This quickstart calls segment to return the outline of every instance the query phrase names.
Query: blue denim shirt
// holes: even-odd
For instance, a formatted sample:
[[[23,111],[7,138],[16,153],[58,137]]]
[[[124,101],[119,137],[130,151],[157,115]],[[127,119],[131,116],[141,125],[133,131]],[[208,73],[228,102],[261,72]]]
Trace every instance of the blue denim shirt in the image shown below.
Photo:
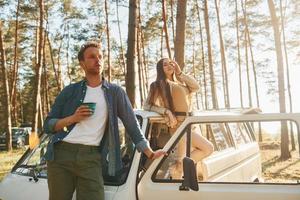
[[[108,153],[108,156],[104,155],[108,160],[108,174],[113,177],[116,173],[116,172],[122,169],[118,124],[118,117],[121,119],[130,137],[136,146],[137,150],[141,152],[150,147],[149,144],[145,138],[141,130],[132,108],[131,104],[125,91],[119,86],[115,84],[109,83],[104,79],[102,82],[102,87],[106,101],[108,110],[108,120],[105,133],[101,143],[103,153]],[[87,84],[86,80],[82,80],[82,81],[69,85],[62,90],[60,94],[56,97],[55,101],[44,123],[44,132],[50,135],[50,139],[47,147],[47,151],[45,155],[45,160],[54,160],[54,144],[63,140],[76,124],[73,124],[60,131],[55,132],[54,129],[55,125],[58,120],[72,115],[84,100],[87,88]]]

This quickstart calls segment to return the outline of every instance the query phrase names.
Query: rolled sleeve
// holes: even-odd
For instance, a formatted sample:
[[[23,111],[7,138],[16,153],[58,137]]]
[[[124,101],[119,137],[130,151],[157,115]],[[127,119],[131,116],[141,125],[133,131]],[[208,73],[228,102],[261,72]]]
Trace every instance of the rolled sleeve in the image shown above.
[[[47,124],[47,128],[46,128],[48,133],[52,133],[56,131],[54,129],[56,124],[59,119],[54,118],[56,119],[52,118],[54,119],[49,119],[48,123]]]
[[[162,115],[164,115],[167,109],[167,108],[160,106],[155,105],[151,105],[150,100],[150,91],[146,100],[143,105],[143,109],[145,110],[152,111],[156,112]]]
[[[145,149],[149,149],[150,147],[149,142],[147,140],[143,140],[139,142],[136,144],[136,147],[139,152],[143,152]]]
[[[45,133],[50,134],[56,133],[55,132],[54,128],[58,120],[62,117],[62,113],[66,100],[66,96],[71,87],[67,86],[61,92],[56,98],[54,103],[51,108],[51,110],[45,120],[43,129]]]

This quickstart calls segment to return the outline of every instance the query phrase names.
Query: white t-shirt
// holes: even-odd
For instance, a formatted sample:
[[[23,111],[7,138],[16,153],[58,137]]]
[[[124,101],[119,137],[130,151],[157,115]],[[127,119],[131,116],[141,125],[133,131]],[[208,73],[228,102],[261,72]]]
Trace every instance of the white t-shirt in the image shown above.
[[[85,97],[84,102],[96,102],[96,107],[93,115],[79,122],[75,126],[71,131],[71,132],[62,140],[69,143],[89,145],[95,146],[99,146],[101,140],[104,134],[107,120],[108,116],[107,104],[105,98],[101,85],[96,87],[91,87],[87,86],[86,96]]]

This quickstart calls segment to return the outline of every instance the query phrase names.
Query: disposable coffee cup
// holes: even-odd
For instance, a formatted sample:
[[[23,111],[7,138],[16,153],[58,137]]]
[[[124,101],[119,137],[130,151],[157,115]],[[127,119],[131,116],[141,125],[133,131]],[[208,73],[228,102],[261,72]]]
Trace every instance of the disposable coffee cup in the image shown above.
[[[90,110],[92,110],[93,115],[94,114],[96,106],[96,103],[92,102],[85,102],[80,105],[88,106]]]

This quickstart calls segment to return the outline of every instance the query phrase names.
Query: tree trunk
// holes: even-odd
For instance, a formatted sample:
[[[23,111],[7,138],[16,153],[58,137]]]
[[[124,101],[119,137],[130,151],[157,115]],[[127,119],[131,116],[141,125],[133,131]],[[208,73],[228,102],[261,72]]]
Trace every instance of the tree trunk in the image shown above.
[[[249,45],[251,60],[253,73],[254,79],[255,90],[256,98],[256,103],[257,107],[260,107],[259,96],[258,88],[257,75],[256,71],[255,64],[254,56],[252,48],[252,43],[250,35],[250,30],[249,30],[247,14],[246,9],[246,2],[243,6],[243,1],[242,4],[242,8],[244,16],[245,28],[245,33],[247,36],[247,38],[246,39]],[[258,123],[258,127],[259,129],[258,134],[259,138],[259,142],[262,142],[263,138],[262,137],[261,123]]]
[[[136,107],[136,101],[135,103],[136,93],[136,74],[137,70],[136,61],[136,47],[137,27],[137,0],[130,0],[129,3],[129,14],[128,35],[128,40],[127,55],[126,53],[127,58],[126,67],[127,65],[126,80],[126,91],[133,107]]]
[[[208,9],[207,0],[204,0],[204,16],[205,24],[207,39],[208,57],[209,70],[211,86],[211,91],[212,99],[213,109],[217,109],[218,107],[218,103],[216,91],[215,81],[213,65],[212,60],[212,51],[211,46],[210,31],[209,20]]]
[[[196,73],[195,60],[195,34],[193,31],[193,46],[192,59],[192,63],[193,75],[196,81],[197,79]],[[200,109],[199,102],[198,92],[196,92],[196,100],[197,110],[198,110]]]
[[[52,64],[53,71],[54,71],[55,78],[57,85],[58,91],[59,93],[62,89],[61,80],[59,74],[58,76],[58,71],[56,70],[55,63],[53,55],[53,52],[51,42],[49,38],[49,34],[50,33],[46,32],[48,34],[44,36],[46,37],[49,47],[49,51]]]
[[[248,51],[248,45],[247,32],[245,27],[245,29],[245,56],[246,67],[247,77],[248,93],[249,103],[249,107],[252,107],[252,94],[251,89],[250,74],[249,66]]]
[[[173,44],[175,47],[175,33],[174,26],[175,28],[174,23],[174,16],[173,7],[174,3],[173,0],[170,0],[171,14],[171,22],[172,30]]]
[[[124,74],[124,78],[126,74],[126,68],[125,57],[123,48],[122,39],[120,24],[119,15],[119,5],[118,7],[119,0],[116,0],[116,4],[117,18],[118,28],[120,43],[120,47],[122,62]]]
[[[12,128],[11,121],[11,108],[10,101],[9,86],[7,74],[6,65],[6,59],[4,47],[3,42],[2,26],[2,22],[0,20],[0,45],[1,61],[2,77],[4,89],[5,98],[4,99],[4,106],[6,108],[5,113],[6,121],[5,125],[6,133],[6,147],[8,151],[12,151],[12,131],[11,126]]]
[[[142,72],[144,83],[144,93],[145,91],[144,97],[145,95],[145,98],[148,93],[148,78],[147,73],[148,75],[146,56],[145,49],[143,29],[141,27],[141,13],[139,8],[139,13],[138,17],[140,34],[141,38],[141,45],[142,53],[143,67]]]
[[[39,20],[39,29],[38,56],[38,62],[37,62],[35,71],[36,73],[35,80],[35,84],[33,108],[33,114],[32,127],[32,131],[33,133],[37,133],[38,124],[39,104],[40,97],[41,79],[41,68],[42,70],[41,64],[42,58],[43,38],[43,32],[44,34],[43,27],[44,8],[44,4],[43,0],[39,0],[40,15]]]
[[[174,48],[175,54],[175,59],[178,64],[182,70],[184,67],[184,60],[185,52],[184,48],[185,42],[185,36],[186,16],[186,12],[187,0],[179,0],[178,2],[177,0],[177,5],[176,24],[176,29],[175,44]]]
[[[138,24],[137,33],[137,43],[136,41],[137,49],[138,66],[139,85],[140,98],[141,104],[142,106],[143,104],[145,95],[144,94],[144,87],[143,70],[143,66],[141,53],[140,40],[141,35],[140,32],[140,24]],[[141,7],[137,8],[140,9],[140,8]]]
[[[161,40],[160,53],[160,57],[163,58],[164,57],[163,50],[163,34],[164,32],[162,27],[161,32]]]
[[[59,46],[57,53],[57,70],[58,80],[60,80],[60,84],[62,87],[62,80],[61,76],[62,77],[61,73],[61,69],[60,56],[62,47],[63,39],[64,41],[64,36],[62,36]]]
[[[147,67],[148,69],[147,65],[145,49],[144,39],[144,35],[143,30],[141,26],[142,22],[141,21],[141,10],[139,5],[138,13],[138,17],[139,31],[138,31],[140,35],[141,52],[142,56],[142,78],[144,85],[144,96],[145,98],[148,93],[148,78],[147,73],[148,75]]]
[[[205,100],[204,105],[206,106],[203,106],[207,111],[208,107],[207,94],[207,90],[206,73],[206,67],[205,62],[204,49],[202,29],[200,13],[199,8],[198,1],[196,1],[196,6],[198,18],[199,25],[200,31],[201,50],[201,56],[203,71],[203,78],[204,94],[204,102]]]
[[[283,58],[281,45],[280,34],[279,30],[278,19],[276,15],[276,11],[273,0],[268,0],[268,4],[270,12],[271,20],[273,28],[274,34],[275,46],[276,50],[278,77],[278,81],[279,101],[279,108],[281,113],[285,113],[286,111],[285,98],[285,93],[284,88],[285,90],[284,81],[284,75]],[[289,151],[289,140],[287,126],[286,120],[285,122],[281,122],[281,159],[285,160],[291,157],[291,155]]]
[[[222,71],[223,79],[223,85],[224,93],[225,107],[228,108],[230,107],[229,88],[228,87],[228,78],[227,69],[226,58],[224,44],[222,33],[220,18],[219,13],[219,8],[217,2],[217,0],[215,0],[215,5],[217,16],[218,28],[219,34],[219,38],[221,54]]]
[[[107,43],[107,50],[108,54],[107,57],[108,55],[107,59],[108,71],[108,80],[110,83],[112,78],[111,71],[110,56],[110,36],[109,29],[108,14],[108,9],[107,0],[105,0],[105,9],[106,23],[106,27]]]
[[[17,85],[18,67],[19,66],[18,63],[17,59],[18,57],[18,34],[19,22],[18,18],[19,16],[20,0],[18,0],[17,3],[16,15],[15,24],[15,38],[14,53],[13,70],[12,77],[11,90],[10,94],[12,107],[12,118],[15,125],[17,125],[17,98]]]
[[[171,51],[169,43],[169,38],[167,26],[167,19],[166,8],[166,4],[165,0],[162,0],[162,13],[163,25],[163,29],[165,33],[165,37],[166,45],[168,53],[168,56],[171,60]]]
[[[69,64],[69,55],[70,39],[70,32],[69,25],[68,23],[66,24],[67,30],[67,40],[66,55],[67,69],[67,73],[69,78],[69,82],[71,85],[72,81],[71,72],[72,71]]]
[[[46,50],[46,39],[44,39],[43,50],[43,64],[42,62],[44,78],[43,82],[44,89],[43,87],[44,101],[43,103],[44,107],[43,112],[44,110],[44,116],[48,116],[47,115],[50,110],[50,107],[48,91],[48,76],[46,60],[46,54],[45,48]],[[45,30],[44,35],[46,38],[46,32]]]
[[[242,76],[241,63],[240,46],[239,30],[238,13],[238,4],[237,0],[235,0],[235,11],[236,17],[235,15],[236,19],[235,17],[236,23],[236,29],[237,45],[238,61],[239,78],[239,82],[240,96],[240,100],[241,108],[245,107],[243,105],[243,97],[242,80]]]
[[[282,0],[280,0],[280,11],[282,31],[283,45],[285,56],[286,67],[287,87],[289,103],[290,110],[289,108],[290,113],[294,112],[293,111],[292,98],[290,81],[289,64],[288,54],[286,45],[285,30],[285,22],[283,13],[282,8]],[[293,122],[290,122],[290,133],[292,149],[293,151],[296,150],[295,143],[293,127]],[[299,148],[300,146],[300,141],[299,143]]]

